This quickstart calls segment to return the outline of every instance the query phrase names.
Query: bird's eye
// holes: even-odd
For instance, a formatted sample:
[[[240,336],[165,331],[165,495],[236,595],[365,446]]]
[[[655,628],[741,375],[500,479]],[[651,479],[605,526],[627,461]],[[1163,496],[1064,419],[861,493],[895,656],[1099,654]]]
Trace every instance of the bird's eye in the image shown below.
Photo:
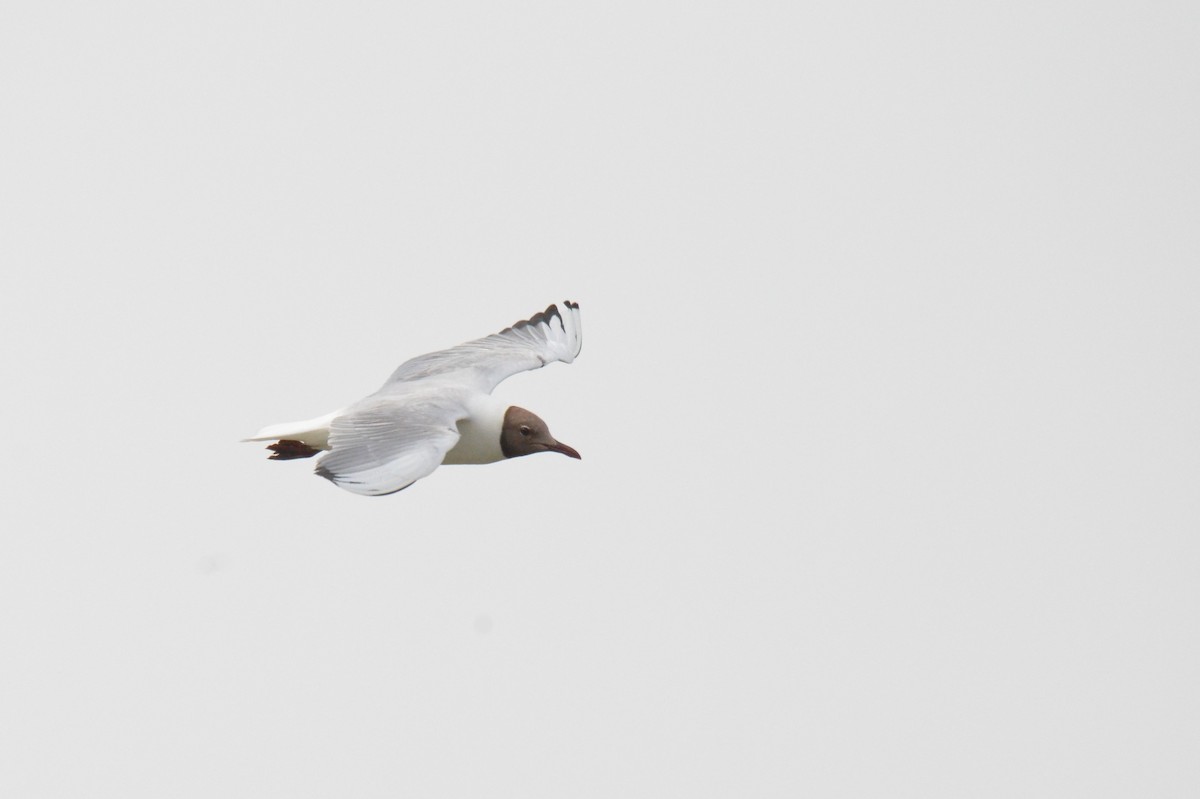
[[[532,432],[531,428],[525,425],[519,427],[519,432],[524,436],[531,436]]]

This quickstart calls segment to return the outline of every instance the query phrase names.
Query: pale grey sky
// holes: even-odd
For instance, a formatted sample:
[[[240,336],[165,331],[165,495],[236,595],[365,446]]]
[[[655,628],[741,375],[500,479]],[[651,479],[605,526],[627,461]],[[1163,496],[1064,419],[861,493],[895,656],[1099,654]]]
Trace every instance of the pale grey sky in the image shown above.
[[[16,797],[920,797],[1195,797],[1200,790],[1200,379],[1200,67],[1195,3],[807,4],[787,3],[209,3],[10,3],[0,26],[0,334],[7,426],[0,554],[0,795]],[[563,298],[581,302],[586,343],[578,361],[511,378],[497,393],[540,414],[584,459],[541,456],[483,467],[447,467],[395,497],[354,497],[311,475],[311,462],[269,463],[261,446],[236,443],[262,425],[319,415],[373,391],[403,359],[491,332]]]

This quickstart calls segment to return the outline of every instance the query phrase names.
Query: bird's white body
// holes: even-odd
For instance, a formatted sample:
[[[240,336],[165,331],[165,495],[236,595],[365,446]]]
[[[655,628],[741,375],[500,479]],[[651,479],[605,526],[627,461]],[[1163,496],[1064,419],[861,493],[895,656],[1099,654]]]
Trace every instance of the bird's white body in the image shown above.
[[[441,461],[441,465],[487,464],[506,459],[500,447],[500,436],[508,404],[490,395],[477,394],[466,398],[468,416],[456,422],[460,439]],[[282,439],[298,441],[316,449],[328,451],[331,424],[345,409],[340,410],[309,420],[272,425],[264,428],[245,441],[268,441]]]

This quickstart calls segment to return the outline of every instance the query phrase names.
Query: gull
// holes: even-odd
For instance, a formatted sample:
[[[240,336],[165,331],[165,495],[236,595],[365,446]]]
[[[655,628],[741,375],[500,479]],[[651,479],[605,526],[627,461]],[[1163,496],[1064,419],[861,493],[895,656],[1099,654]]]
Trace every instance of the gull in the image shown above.
[[[314,471],[343,489],[360,495],[379,496],[402,491],[443,464],[484,464],[541,452],[556,452],[580,460],[579,452],[553,438],[545,422],[530,411],[492,398],[491,391],[506,378],[556,361],[571,364],[583,345],[579,304],[565,300],[562,311],[554,304],[498,333],[411,359],[400,365],[378,391],[346,407],[314,419],[268,426],[244,441],[276,441],[267,447],[275,460],[307,458],[324,451]]]

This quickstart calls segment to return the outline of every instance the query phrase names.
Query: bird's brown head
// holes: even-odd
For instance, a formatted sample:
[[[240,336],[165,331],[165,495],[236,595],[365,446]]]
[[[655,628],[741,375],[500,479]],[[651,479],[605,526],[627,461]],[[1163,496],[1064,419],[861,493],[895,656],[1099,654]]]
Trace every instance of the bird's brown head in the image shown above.
[[[547,424],[532,412],[516,406],[511,406],[506,410],[501,436],[501,450],[507,459],[547,451],[557,452],[576,459],[581,459],[580,454],[571,447],[557,441],[550,433]]]

